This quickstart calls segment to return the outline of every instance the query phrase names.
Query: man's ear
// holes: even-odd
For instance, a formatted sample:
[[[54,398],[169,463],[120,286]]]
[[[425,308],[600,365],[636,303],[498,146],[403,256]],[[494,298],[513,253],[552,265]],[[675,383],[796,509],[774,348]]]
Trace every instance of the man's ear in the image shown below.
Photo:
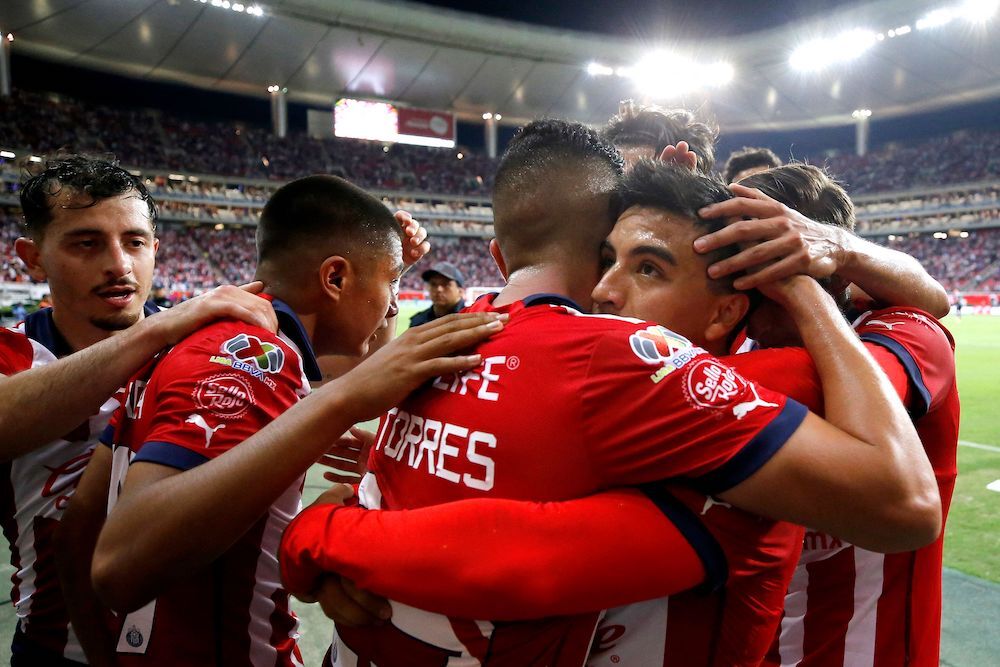
[[[334,303],[339,302],[345,290],[352,288],[355,275],[351,262],[338,254],[327,258],[321,263],[318,274],[321,292]]]
[[[34,281],[44,282],[47,278],[47,273],[40,263],[40,254],[38,246],[34,240],[24,237],[20,237],[15,242],[14,247],[17,254],[26,266],[29,274]]]
[[[509,279],[509,274],[497,240],[495,238],[490,240],[489,249],[490,253],[494,260],[494,261],[505,281]]]
[[[746,315],[749,309],[749,297],[743,292],[724,295],[717,298],[712,315],[705,330],[705,339],[712,342],[728,338]]]

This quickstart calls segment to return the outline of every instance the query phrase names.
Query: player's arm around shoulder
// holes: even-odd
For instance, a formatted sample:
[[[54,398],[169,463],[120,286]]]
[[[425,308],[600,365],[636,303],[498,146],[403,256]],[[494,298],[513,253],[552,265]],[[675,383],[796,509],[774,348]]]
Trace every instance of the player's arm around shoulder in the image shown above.
[[[224,553],[267,509],[282,490],[261,496],[238,491],[264,485],[262,471],[242,475],[228,464],[228,453],[296,402],[301,386],[299,363],[288,346],[268,331],[234,323],[219,323],[187,339],[169,352],[153,373],[142,406],[151,415],[138,431],[141,442],[131,443],[136,450],[117,503],[109,515],[96,547],[93,565],[93,585],[103,600],[114,610],[131,611],[156,596],[170,582],[203,568]]]
[[[776,453],[750,477],[721,495],[728,501],[750,511],[820,529],[871,550],[886,552],[912,550],[937,539],[941,525],[941,506],[934,475],[912,423],[891,383],[840,315],[828,294],[810,278],[798,277],[768,295],[783,304],[795,320],[823,383],[826,421],[810,413]]]

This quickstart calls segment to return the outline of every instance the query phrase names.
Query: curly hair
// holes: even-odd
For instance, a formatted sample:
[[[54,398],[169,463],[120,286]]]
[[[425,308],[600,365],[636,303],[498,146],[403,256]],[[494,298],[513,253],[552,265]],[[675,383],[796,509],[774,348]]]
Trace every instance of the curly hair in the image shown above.
[[[718,128],[713,124],[699,119],[691,112],[685,109],[666,109],[655,106],[636,105],[633,101],[629,100],[622,103],[618,114],[611,119],[601,133],[603,140],[616,146],[652,146],[656,157],[665,147],[685,140],[697,157],[697,170],[704,174],[710,173],[716,163],[714,147],[718,137]]]
[[[35,238],[40,238],[53,218],[54,199],[67,187],[74,196],[72,205],[62,204],[63,208],[89,208],[103,200],[127,194],[137,197],[147,205],[151,225],[154,229],[158,213],[156,205],[142,181],[122,168],[115,162],[79,154],[74,154],[47,160],[40,172],[26,173],[22,181],[20,193],[20,204],[23,215],[23,224],[27,234]]]

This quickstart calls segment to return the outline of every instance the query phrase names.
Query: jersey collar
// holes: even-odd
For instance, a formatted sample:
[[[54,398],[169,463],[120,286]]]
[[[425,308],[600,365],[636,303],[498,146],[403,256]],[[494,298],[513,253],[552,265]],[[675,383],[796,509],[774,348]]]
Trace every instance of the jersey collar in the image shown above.
[[[563,295],[552,293],[541,293],[530,295],[522,300],[526,308],[538,305],[559,305],[569,307],[578,311],[587,312],[571,299]]]
[[[301,351],[303,370],[308,380],[315,382],[322,380],[322,375],[310,340],[301,322],[289,305],[282,301],[269,295],[260,295],[271,302],[277,317],[280,331],[289,337]]]
[[[51,306],[29,314],[24,321],[25,333],[27,337],[40,343],[57,358],[62,358],[73,353],[72,349],[56,326],[53,318]],[[160,310],[147,303],[144,306],[144,314],[147,318]]]

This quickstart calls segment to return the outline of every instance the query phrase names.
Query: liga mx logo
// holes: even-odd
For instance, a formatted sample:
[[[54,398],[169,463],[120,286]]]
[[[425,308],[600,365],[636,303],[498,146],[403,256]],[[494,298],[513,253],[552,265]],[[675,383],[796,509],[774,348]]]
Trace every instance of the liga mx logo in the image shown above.
[[[662,327],[656,326],[650,326],[645,329],[631,334],[629,341],[633,352],[643,361],[652,365],[660,365],[668,362],[679,353],[692,347],[691,343],[687,340]]]
[[[222,344],[222,351],[237,360],[246,363],[252,363],[259,371],[274,373],[279,372],[283,366],[284,360],[284,353],[281,348],[271,343],[263,342],[257,337],[242,333]]]

